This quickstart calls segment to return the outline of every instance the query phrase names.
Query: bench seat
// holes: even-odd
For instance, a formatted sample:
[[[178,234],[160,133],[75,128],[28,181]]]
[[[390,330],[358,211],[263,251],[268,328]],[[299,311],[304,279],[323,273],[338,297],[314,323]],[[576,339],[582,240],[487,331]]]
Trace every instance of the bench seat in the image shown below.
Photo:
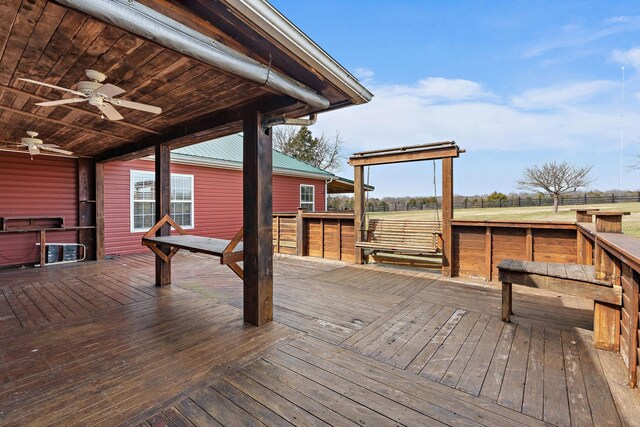
[[[507,322],[512,311],[512,283],[536,288],[549,290],[569,295],[591,299],[595,301],[620,306],[622,302],[622,288],[611,283],[597,279],[595,267],[586,265],[522,261],[518,260],[505,259],[498,264],[499,279],[502,283],[502,319]]]

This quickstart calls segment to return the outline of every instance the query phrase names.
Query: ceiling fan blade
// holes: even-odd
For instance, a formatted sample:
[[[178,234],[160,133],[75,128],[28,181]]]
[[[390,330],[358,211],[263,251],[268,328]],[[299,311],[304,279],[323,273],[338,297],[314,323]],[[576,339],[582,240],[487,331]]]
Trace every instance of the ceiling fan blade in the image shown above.
[[[119,95],[125,92],[125,90],[111,84],[104,84],[94,92],[105,96],[109,98]]]
[[[40,150],[34,145],[28,145],[28,150],[31,155],[35,155],[40,154]]]
[[[44,150],[58,153],[68,155],[73,155],[73,152],[52,147],[49,147],[42,145],[38,148],[40,148]]]
[[[72,98],[68,99],[64,99],[53,101],[48,101],[37,103],[34,105],[43,106],[54,106],[68,104],[82,102],[88,100],[85,98]]]
[[[127,108],[134,109],[156,114],[160,114],[163,110],[159,107],[153,106],[136,102],[119,99],[109,99],[109,103],[110,102],[115,105],[120,106]]]
[[[123,117],[114,107],[107,103],[102,104],[104,105],[98,106],[97,106],[104,115],[105,116],[110,120],[114,121],[123,119]]]
[[[30,83],[47,87],[54,89],[55,89],[68,92],[78,96],[87,97],[84,93],[70,89],[46,83],[33,80],[24,78],[19,78],[18,80],[24,81]]]

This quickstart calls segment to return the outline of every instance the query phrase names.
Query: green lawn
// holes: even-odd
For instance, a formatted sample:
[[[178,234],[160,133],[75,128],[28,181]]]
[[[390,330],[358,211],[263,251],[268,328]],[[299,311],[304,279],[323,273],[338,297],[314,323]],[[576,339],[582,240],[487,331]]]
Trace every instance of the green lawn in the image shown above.
[[[496,220],[520,220],[543,221],[575,221],[575,213],[569,210],[582,207],[597,208],[604,211],[620,211],[631,212],[631,215],[623,217],[623,233],[640,238],[640,203],[605,204],[582,206],[560,207],[559,212],[554,214],[551,207],[530,207],[457,209],[453,213],[455,219]],[[379,212],[367,214],[374,219],[382,217],[389,218],[425,220],[436,220],[434,210],[424,210],[422,211]]]

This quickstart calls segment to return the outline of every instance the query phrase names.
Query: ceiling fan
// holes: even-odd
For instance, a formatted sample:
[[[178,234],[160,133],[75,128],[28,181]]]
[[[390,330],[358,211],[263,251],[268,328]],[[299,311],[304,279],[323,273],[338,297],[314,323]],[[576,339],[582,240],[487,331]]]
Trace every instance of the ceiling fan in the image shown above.
[[[73,152],[61,149],[60,149],[58,145],[52,144],[45,144],[42,139],[35,138],[38,136],[38,133],[33,131],[27,131],[28,137],[21,138],[21,142],[17,143],[9,143],[17,148],[22,147],[26,147],[31,156],[40,154],[41,150],[53,152],[70,156],[73,155]],[[17,151],[24,151],[22,150],[14,150]]]
[[[53,106],[83,102],[87,101],[92,105],[98,108],[102,113],[102,117],[111,120],[120,120],[124,118],[112,105],[158,114],[162,112],[161,108],[149,105],[112,97],[122,94],[126,91],[110,83],[102,84],[107,76],[100,72],[93,70],[85,70],[86,74],[90,81],[82,81],[78,83],[77,90],[70,89],[46,83],[24,78],[19,78],[19,80],[67,92],[77,96],[72,98],[36,103],[39,106]]]

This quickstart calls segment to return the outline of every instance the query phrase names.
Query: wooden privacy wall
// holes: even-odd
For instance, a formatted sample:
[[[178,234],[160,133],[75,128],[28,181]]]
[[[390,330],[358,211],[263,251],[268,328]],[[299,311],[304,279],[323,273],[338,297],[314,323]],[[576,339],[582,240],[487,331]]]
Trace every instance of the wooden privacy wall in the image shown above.
[[[619,335],[617,346],[624,362],[628,369],[628,376],[629,384],[633,387],[638,387],[638,371],[640,367],[640,344],[639,311],[640,299],[639,295],[640,279],[640,240],[620,233],[596,233],[593,224],[585,223],[578,224],[579,240],[578,252],[584,260],[584,264],[596,265],[596,270],[601,272],[603,279],[613,281],[614,285],[620,285],[623,291],[622,306],[619,311],[611,311],[616,318],[614,325]],[[605,321],[610,320],[603,316],[596,316],[595,321]]]
[[[452,276],[479,278],[489,281],[497,280],[497,265],[505,258],[534,261],[573,263],[577,261],[576,239],[577,239],[576,225],[572,223],[481,221],[454,220],[452,224],[453,238]]]
[[[297,254],[296,241],[297,230],[296,227],[296,214],[274,214],[273,219],[273,245],[275,253],[292,254]]]
[[[297,214],[291,213],[274,214],[273,227],[273,240],[274,252],[279,253],[326,258],[353,262],[355,258],[355,246],[354,217],[352,213],[331,213],[325,212],[309,213],[300,210]]]

